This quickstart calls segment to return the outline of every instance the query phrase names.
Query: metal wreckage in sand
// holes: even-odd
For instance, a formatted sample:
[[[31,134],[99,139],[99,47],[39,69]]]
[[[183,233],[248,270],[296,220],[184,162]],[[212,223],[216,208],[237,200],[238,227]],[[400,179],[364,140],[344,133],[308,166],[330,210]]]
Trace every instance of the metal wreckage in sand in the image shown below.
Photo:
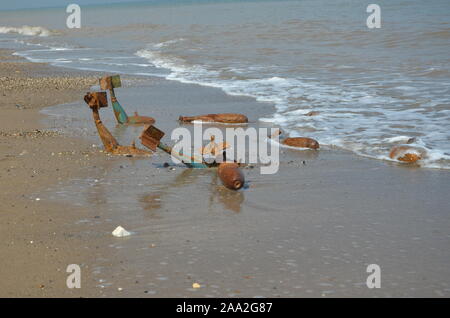
[[[101,90],[110,90],[111,100],[114,114],[118,124],[129,125],[146,125],[140,137],[141,143],[152,151],[154,151],[158,148],[176,158],[188,168],[217,168],[218,175],[225,187],[234,190],[240,190],[245,184],[245,179],[244,175],[240,169],[241,164],[234,162],[226,162],[223,143],[221,146],[214,144],[214,139],[212,136],[210,147],[204,147],[203,150],[208,149],[211,154],[215,155],[220,153],[222,157],[221,160],[207,161],[202,157],[184,155],[183,153],[176,151],[161,141],[165,133],[154,126],[155,118],[144,116],[139,116],[136,112],[134,116],[128,116],[124,109],[115,96],[114,88],[121,87],[120,75],[102,77],[99,81]],[[89,92],[84,96],[84,100],[92,111],[94,122],[106,152],[117,155],[140,156],[150,155],[151,152],[143,149],[137,148],[134,142],[129,146],[120,145],[101,120],[100,115],[100,109],[108,107],[108,100],[106,92]],[[209,118],[214,122],[214,118],[229,123],[248,121],[246,116],[238,114],[212,114],[198,117]]]
[[[218,175],[225,187],[234,190],[240,190],[245,185],[245,178],[240,168],[242,164],[232,161],[227,161],[225,149],[229,146],[225,143],[215,144],[213,135],[209,145],[202,147],[202,157],[186,155],[175,150],[170,146],[160,141],[165,133],[154,126],[155,119],[147,116],[139,116],[136,111],[134,116],[129,116],[117,99],[114,89],[121,87],[121,80],[119,75],[101,77],[99,81],[101,92],[88,92],[83,98],[91,109],[97,130],[106,152],[116,155],[139,156],[148,156],[158,148],[177,159],[189,168],[217,168]],[[110,92],[112,106],[118,125],[146,125],[140,136],[141,143],[151,151],[137,148],[134,142],[129,146],[120,145],[110,132],[103,124],[100,118],[99,110],[108,106],[108,99],[105,90]],[[228,124],[248,124],[248,117],[242,114],[230,113],[222,113],[220,114],[210,114],[194,116],[179,116],[179,122],[184,123],[204,122]],[[425,149],[408,145],[400,145],[392,148],[389,154],[391,159],[407,163],[414,163],[426,157]],[[281,144],[292,147],[313,149],[317,150],[321,147],[316,140],[306,137],[290,137],[280,140]],[[221,160],[205,161],[203,155],[210,154]],[[318,112],[309,112],[306,116],[315,116]],[[283,133],[279,130],[269,138]]]

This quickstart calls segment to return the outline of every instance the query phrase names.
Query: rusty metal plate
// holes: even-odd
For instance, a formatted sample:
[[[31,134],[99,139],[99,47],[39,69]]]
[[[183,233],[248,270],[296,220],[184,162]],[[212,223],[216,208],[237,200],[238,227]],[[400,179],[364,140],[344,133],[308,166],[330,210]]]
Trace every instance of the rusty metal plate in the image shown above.
[[[94,94],[96,97],[98,101],[98,107],[108,107],[108,101],[106,92],[95,92]]]
[[[108,107],[108,104],[107,96],[106,92],[89,92],[85,95],[84,99],[87,104],[92,108]]]
[[[112,88],[111,78],[110,76],[106,76],[99,79],[100,88],[103,90],[108,90]]]
[[[141,141],[142,144],[152,150],[155,151],[159,144],[161,139],[165,134],[164,132],[163,132],[157,128],[151,125],[152,126],[147,127],[142,133],[140,137]]]
[[[111,76],[105,76],[99,79],[99,84],[101,89],[104,90],[109,90],[113,88],[117,88],[121,87],[121,82],[120,75],[115,75]]]

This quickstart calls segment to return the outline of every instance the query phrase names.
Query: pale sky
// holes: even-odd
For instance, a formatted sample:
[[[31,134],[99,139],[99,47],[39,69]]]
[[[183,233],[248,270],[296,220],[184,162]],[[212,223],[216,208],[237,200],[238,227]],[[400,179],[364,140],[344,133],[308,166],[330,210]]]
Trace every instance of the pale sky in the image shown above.
[[[79,5],[94,4],[116,3],[121,2],[140,2],[135,0],[20,0],[10,1],[0,0],[0,10],[19,9],[29,8],[52,7],[65,7],[69,4],[74,3]]]

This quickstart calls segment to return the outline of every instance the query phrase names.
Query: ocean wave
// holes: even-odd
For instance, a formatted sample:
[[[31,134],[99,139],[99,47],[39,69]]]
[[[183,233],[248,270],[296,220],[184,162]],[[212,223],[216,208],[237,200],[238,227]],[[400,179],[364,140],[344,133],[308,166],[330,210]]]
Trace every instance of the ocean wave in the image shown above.
[[[25,25],[21,27],[16,27],[0,26],[0,33],[2,34],[6,34],[13,33],[28,36],[37,36],[46,37],[51,36],[52,32],[46,28],[38,26],[27,26]]]
[[[170,70],[165,79],[219,88],[228,94],[252,97],[261,102],[269,102],[275,105],[276,111],[271,117],[259,119],[281,126],[290,137],[306,136],[317,139],[323,145],[344,149],[365,157],[384,160],[391,160],[388,156],[390,148],[399,142],[404,142],[414,136],[427,151],[428,157],[419,163],[424,167],[450,169],[450,150],[448,150],[447,131],[450,115],[442,113],[438,119],[435,112],[425,110],[426,104],[422,105],[421,111],[399,107],[403,100],[381,93],[375,88],[362,85],[332,85],[310,79],[276,76],[257,78],[245,77],[245,67],[239,67],[239,77],[228,73],[226,77],[223,72],[208,65],[195,65],[179,57],[162,52],[154,47],[141,50],[135,54],[144,58],[156,67]],[[312,110],[320,111],[319,116],[304,116]],[[410,89],[403,84],[399,83],[396,86],[400,91]]]

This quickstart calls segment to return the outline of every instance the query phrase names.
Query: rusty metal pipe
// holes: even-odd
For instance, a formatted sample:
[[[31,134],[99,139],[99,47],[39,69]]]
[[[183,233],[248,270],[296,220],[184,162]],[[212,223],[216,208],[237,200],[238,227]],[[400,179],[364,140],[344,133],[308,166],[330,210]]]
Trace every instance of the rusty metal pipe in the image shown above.
[[[312,149],[316,150],[320,148],[319,142],[314,139],[306,137],[289,137],[287,138],[282,139],[284,140],[280,140],[280,143],[291,147],[306,148]],[[269,138],[273,138],[277,135],[281,135],[282,133],[281,129],[279,129]]]
[[[224,162],[219,165],[218,169],[218,173],[219,177],[224,185],[226,187],[233,190],[239,190],[244,186],[245,182],[245,178],[239,167],[238,163],[228,162]]]

